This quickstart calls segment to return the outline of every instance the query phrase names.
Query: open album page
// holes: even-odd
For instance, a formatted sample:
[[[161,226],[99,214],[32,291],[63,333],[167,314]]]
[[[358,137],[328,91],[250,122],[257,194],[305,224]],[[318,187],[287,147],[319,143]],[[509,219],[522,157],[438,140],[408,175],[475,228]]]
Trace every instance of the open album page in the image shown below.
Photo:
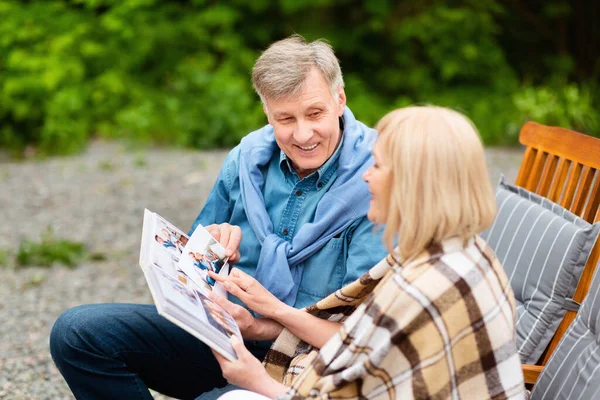
[[[144,229],[140,257],[140,262],[157,308],[159,314],[197,337],[230,360],[237,359],[229,341],[231,335],[237,335],[241,340],[241,334],[233,318],[217,304],[209,298],[209,293],[214,292],[218,295],[226,295],[225,290],[213,281],[205,271],[212,270],[218,273],[228,273],[227,259],[223,257],[224,250],[205,229],[196,230],[190,238],[174,226],[156,214],[146,210],[144,218]]]

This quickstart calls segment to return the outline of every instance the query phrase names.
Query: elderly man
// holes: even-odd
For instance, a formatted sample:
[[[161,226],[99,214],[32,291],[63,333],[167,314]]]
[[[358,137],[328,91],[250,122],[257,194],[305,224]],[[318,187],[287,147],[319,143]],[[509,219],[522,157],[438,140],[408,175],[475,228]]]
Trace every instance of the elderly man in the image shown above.
[[[193,225],[192,230],[201,222],[223,244],[232,264],[256,278],[279,299],[296,308],[305,307],[358,278],[386,254],[366,215],[369,205],[368,187],[360,178],[371,162],[370,154],[376,133],[356,120],[347,107],[341,72],[338,61],[329,45],[319,41],[308,43],[297,35],[270,45],[255,63],[252,76],[254,86],[261,99],[269,124],[245,137],[228,155],[205,205]],[[53,359],[77,398],[151,398],[148,387],[177,398],[191,398],[227,384],[209,347],[158,315],[154,306],[129,304],[83,305],[67,311],[55,323],[50,342]],[[246,346],[260,359],[269,347],[269,342],[247,341]],[[281,329],[274,321],[256,318],[254,331]],[[203,397],[216,395],[215,391]]]

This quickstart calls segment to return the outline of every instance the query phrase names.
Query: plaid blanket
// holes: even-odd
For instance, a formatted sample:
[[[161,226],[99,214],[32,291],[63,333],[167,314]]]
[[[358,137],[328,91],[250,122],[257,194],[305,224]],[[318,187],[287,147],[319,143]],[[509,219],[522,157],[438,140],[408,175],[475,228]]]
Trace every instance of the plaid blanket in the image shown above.
[[[458,239],[450,239],[430,248],[419,256],[405,263],[389,255],[359,279],[305,310],[311,314],[334,321],[343,321],[342,329],[319,350],[312,347],[284,329],[265,358],[264,365],[270,375],[290,388],[280,399],[522,399],[524,395],[523,378],[515,343],[515,322],[514,299],[509,283],[493,251],[478,237],[465,242]]]

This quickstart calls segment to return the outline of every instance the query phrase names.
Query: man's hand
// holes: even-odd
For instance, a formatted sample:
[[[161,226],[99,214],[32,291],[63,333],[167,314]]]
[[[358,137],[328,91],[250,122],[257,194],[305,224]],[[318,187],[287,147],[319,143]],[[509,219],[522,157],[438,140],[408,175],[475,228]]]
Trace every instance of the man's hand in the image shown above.
[[[225,310],[228,313],[234,318],[244,338],[253,338],[256,334],[256,320],[247,309],[237,304],[231,302],[224,297],[217,295],[210,291],[209,297]]]
[[[205,227],[205,228],[225,249],[225,256],[229,258],[228,263],[231,265],[237,263],[240,258],[239,248],[242,238],[242,232],[240,226],[231,225],[227,223],[221,224],[212,224]]]
[[[287,389],[286,387],[269,376],[260,361],[249,352],[241,341],[235,336],[231,336],[231,342],[232,346],[238,358],[237,360],[232,362],[228,360],[218,353],[214,351],[213,352],[221,368],[223,375],[228,382],[243,388],[266,396],[271,398],[275,398],[279,395],[285,393]]]
[[[208,272],[210,276],[217,281],[221,282],[227,291],[238,298],[251,309],[255,312],[263,316],[277,320],[277,316],[283,312],[288,306],[279,300],[259,283],[256,279],[236,268],[233,268],[228,276],[224,276],[218,275],[212,272]]]

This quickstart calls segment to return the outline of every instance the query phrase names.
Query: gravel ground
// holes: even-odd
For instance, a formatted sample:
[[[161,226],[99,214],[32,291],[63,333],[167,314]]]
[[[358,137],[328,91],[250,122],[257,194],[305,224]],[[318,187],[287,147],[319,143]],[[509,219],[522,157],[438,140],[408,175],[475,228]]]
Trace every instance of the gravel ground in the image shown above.
[[[73,270],[58,266],[50,268],[33,267],[19,270],[0,268],[0,399],[69,399],[74,398],[52,362],[48,348],[48,338],[53,322],[65,309],[84,303],[117,302],[151,303],[151,298],[138,264],[139,246],[143,211],[145,207],[157,212],[184,230],[188,228],[200,209],[217,175],[226,151],[202,152],[183,150],[161,150],[131,151],[121,144],[96,142],[83,155],[39,161],[13,162],[4,157],[0,165],[0,250],[14,250],[22,239],[38,240],[43,231],[50,227],[57,237],[86,243],[91,251],[103,253],[107,261],[83,263]],[[490,177],[495,185],[502,171],[510,182],[514,181],[522,154],[521,149],[487,149]]]

